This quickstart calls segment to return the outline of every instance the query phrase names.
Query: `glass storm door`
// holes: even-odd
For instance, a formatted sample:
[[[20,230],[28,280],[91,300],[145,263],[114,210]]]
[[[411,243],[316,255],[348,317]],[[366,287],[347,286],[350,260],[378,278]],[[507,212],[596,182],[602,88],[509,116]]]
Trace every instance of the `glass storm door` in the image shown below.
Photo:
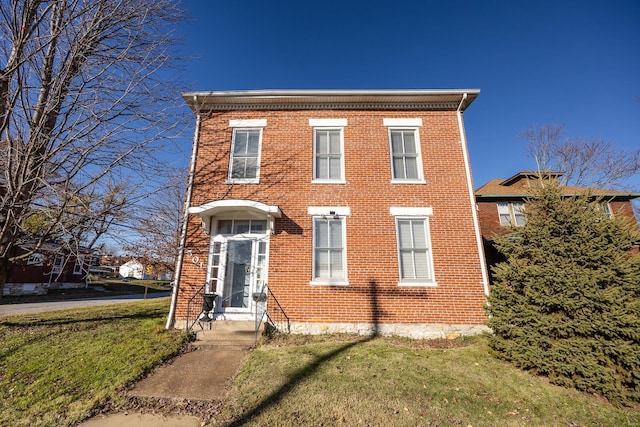
[[[224,283],[223,288],[223,307],[236,308],[250,308],[250,300],[252,276],[252,254],[253,240],[227,240],[227,247]]]

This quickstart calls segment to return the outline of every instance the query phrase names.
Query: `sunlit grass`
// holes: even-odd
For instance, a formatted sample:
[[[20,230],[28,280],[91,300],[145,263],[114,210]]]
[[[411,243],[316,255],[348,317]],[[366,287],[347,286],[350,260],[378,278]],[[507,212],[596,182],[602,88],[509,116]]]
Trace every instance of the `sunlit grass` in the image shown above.
[[[418,426],[513,426],[534,425],[557,426],[628,426],[640,424],[640,408],[616,408],[601,399],[551,385],[545,379],[533,377],[489,356],[485,338],[477,338],[454,348],[433,348],[423,343],[381,338],[366,340],[350,337],[300,339],[292,336],[293,345],[286,345],[286,339],[259,347],[251,354],[246,365],[235,381],[220,421],[222,425],[236,425],[275,426],[279,425]]]
[[[124,387],[144,375],[155,365],[177,353],[183,344],[185,336],[178,333],[165,331],[163,327],[168,308],[168,299],[163,299],[127,304],[0,318],[0,426],[64,426],[85,418],[92,410],[108,401],[117,402],[122,401]]]

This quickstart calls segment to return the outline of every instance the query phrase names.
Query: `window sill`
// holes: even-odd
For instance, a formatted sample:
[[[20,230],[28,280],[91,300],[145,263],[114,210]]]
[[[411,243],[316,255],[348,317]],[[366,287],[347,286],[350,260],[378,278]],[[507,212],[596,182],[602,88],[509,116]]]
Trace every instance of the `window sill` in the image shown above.
[[[321,280],[314,280],[309,283],[312,286],[349,286],[349,282],[347,281],[341,281]]]
[[[259,184],[259,180],[242,180],[234,179],[236,180],[228,179],[225,182],[225,184]]]
[[[438,286],[437,282],[398,282],[398,286],[403,287],[436,287]]]
[[[391,184],[426,184],[426,181],[424,180],[408,180],[392,179],[391,182]]]
[[[314,184],[345,184],[347,183],[346,180],[329,180],[315,179],[311,181],[313,185]]]

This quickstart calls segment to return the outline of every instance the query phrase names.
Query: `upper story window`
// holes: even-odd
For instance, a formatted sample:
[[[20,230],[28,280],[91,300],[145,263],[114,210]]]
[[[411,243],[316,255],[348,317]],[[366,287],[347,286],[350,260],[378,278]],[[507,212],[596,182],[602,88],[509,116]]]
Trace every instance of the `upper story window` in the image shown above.
[[[84,255],[81,255],[77,256],[76,261],[74,265],[73,274],[76,275],[82,274],[83,270],[84,263],[85,257]]]
[[[314,149],[313,183],[344,183],[344,138],[343,129],[347,124],[347,119],[309,119],[309,125],[313,127]]]
[[[54,259],[54,262],[52,268],[52,272],[53,274],[57,274],[61,273],[63,268],[65,259],[63,255],[56,255]]]
[[[262,135],[262,129],[266,124],[266,120],[231,120],[230,125],[233,129],[228,179],[228,183],[259,183],[261,149]]]
[[[27,260],[27,265],[39,266],[43,266],[44,264],[44,255],[43,255],[39,253],[33,253],[35,254],[31,254]]]
[[[415,183],[424,183],[419,135],[418,129],[422,124],[422,120],[419,118],[415,119],[384,119],[384,125],[388,127],[389,133],[391,159],[392,177],[392,182]]]
[[[395,216],[396,224],[400,285],[427,286],[436,286],[434,275],[433,259],[430,240],[429,224],[428,217],[433,214],[431,208],[405,208],[391,207],[391,214]]]
[[[350,212],[349,207],[309,207],[309,214],[313,215],[313,241],[312,284],[327,285],[348,285],[346,261],[346,217]]]
[[[500,224],[504,226],[522,226],[526,224],[526,219],[524,213],[524,202],[498,202],[498,212],[499,216]]]

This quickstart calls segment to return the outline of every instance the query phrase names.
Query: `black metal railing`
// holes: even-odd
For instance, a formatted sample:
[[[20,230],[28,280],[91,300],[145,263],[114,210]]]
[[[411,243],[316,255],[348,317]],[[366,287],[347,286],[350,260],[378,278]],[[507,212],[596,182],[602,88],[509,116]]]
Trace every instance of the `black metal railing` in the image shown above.
[[[282,307],[272,291],[267,287],[267,294],[269,302],[269,307],[266,312],[267,320],[272,327],[276,330],[283,333],[290,333],[291,327],[290,320]]]
[[[196,292],[189,300],[187,306],[186,329],[185,328],[186,333],[189,333],[197,321],[197,319],[202,310],[203,303],[204,299],[204,291],[206,284],[201,286]],[[194,316],[192,318],[193,310],[194,305],[196,307],[195,309],[197,310]],[[190,320],[193,319],[193,322]]]
[[[290,333],[290,321],[283,308],[267,284],[264,284],[261,290],[253,294],[255,321],[255,342],[257,342],[259,331],[263,321],[266,317],[267,326],[281,333]],[[187,306],[186,333],[190,332],[197,322],[203,306],[206,285],[202,285],[189,300]],[[216,305],[220,303],[220,307],[227,307],[232,298],[240,293],[244,294],[244,289],[233,293],[216,301]],[[267,308],[267,301],[270,306]]]

